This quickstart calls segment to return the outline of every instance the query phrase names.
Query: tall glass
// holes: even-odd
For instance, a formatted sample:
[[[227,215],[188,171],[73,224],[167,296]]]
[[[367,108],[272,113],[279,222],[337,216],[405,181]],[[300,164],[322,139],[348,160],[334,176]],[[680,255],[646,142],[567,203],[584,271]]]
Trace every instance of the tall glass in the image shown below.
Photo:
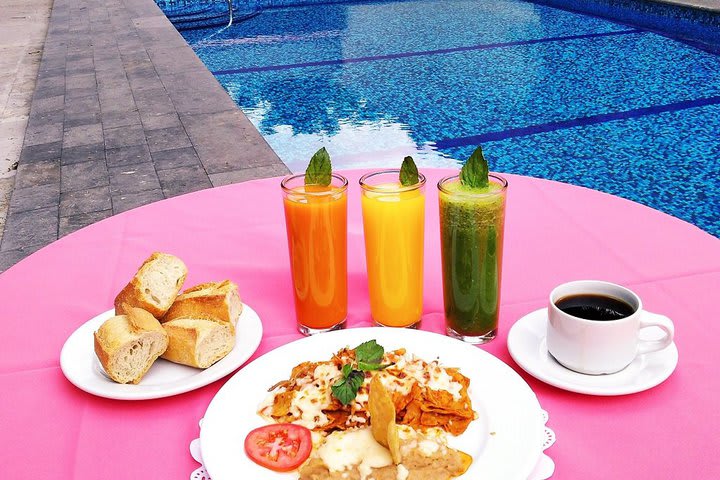
[[[399,169],[369,173],[360,179],[362,208],[371,314],[375,323],[382,326],[399,327],[416,327],[420,322],[423,306],[423,274],[425,186],[425,177],[419,173],[419,181],[415,185],[403,186],[399,181]]]
[[[330,186],[326,187],[304,184],[304,174],[286,177],[281,183],[283,197],[298,330],[306,335],[344,328],[347,314],[347,179],[334,173]]]
[[[484,343],[494,339],[497,333],[500,292],[506,191],[508,183],[504,178],[494,174],[489,174],[489,188],[480,192],[462,187],[458,175],[444,178],[438,183],[439,195],[442,266],[446,329],[448,335],[470,343]]]

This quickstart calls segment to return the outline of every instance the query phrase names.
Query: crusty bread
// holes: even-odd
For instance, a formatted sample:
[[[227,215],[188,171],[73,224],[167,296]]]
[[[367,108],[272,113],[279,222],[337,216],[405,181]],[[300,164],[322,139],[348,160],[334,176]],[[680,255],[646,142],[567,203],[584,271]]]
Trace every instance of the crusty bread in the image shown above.
[[[112,380],[121,384],[129,383],[138,384],[154,362],[166,349],[168,345],[168,337],[161,325],[151,314],[141,309],[124,306],[127,315],[115,316],[105,321],[94,334],[94,346],[95,352],[105,371]]]
[[[207,368],[226,356],[234,348],[235,340],[233,327],[228,323],[221,323],[205,319],[183,318],[174,320],[161,324],[168,336],[169,341],[168,346],[161,358],[177,363],[199,368]]]
[[[230,323],[234,328],[242,311],[243,307],[238,291],[237,285],[229,280],[221,282],[212,282],[200,284],[186,290],[177,298],[160,322],[164,323],[179,318],[188,318],[205,319],[223,323]]]
[[[180,259],[170,254],[155,252],[143,263],[135,275],[117,296],[115,300],[115,309],[117,315],[125,314],[124,305],[141,308],[149,312],[158,319],[164,315],[173,303],[185,280],[187,273],[187,267]]]

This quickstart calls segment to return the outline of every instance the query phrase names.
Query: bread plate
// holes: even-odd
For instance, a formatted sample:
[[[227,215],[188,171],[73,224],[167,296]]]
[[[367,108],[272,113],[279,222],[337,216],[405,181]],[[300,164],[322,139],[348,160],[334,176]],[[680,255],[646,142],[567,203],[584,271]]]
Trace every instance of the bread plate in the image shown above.
[[[438,358],[443,366],[460,367],[460,372],[471,380],[469,394],[478,417],[461,436],[450,438],[450,445],[471,455],[474,462],[461,479],[481,478],[485,480],[527,480],[540,458],[545,437],[542,412],[536,396],[527,384],[514,370],[492,355],[476,347],[448,337],[425,331],[376,327],[347,329],[304,338],[277,348],[256,359],[230,378],[214,397],[205,413],[200,434],[203,463],[213,480],[230,480],[238,478],[251,478],[255,480],[291,479],[298,477],[298,473],[280,474],[254,464],[244,453],[244,439],[251,430],[267,423],[255,411],[268,394],[268,387],[280,380],[286,379],[294,366],[304,361],[325,361],[344,346],[354,347],[365,341],[374,339],[388,350],[406,348],[408,352],[429,361]]]
[[[228,355],[210,367],[204,370],[173,363],[159,358],[137,385],[115,383],[106,375],[94,351],[93,334],[103,322],[114,315],[114,310],[109,310],[95,317],[82,325],[68,338],[62,349],[60,357],[61,369],[68,380],[77,387],[89,393],[102,397],[121,400],[142,400],[166,397],[190,391],[207,385],[231,373],[249,359],[258,347],[262,336],[262,324],[260,318],[252,308],[245,304],[236,326],[236,345]]]

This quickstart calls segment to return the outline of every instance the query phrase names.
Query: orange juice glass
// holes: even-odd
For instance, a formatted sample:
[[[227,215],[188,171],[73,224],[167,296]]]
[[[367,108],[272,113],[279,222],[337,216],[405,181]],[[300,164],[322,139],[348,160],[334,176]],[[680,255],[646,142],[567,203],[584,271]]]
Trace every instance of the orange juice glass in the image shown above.
[[[347,314],[347,179],[333,173],[331,184],[326,187],[304,184],[305,174],[286,177],[281,183],[283,197],[298,330],[306,335],[344,328]]]
[[[425,197],[424,193],[425,177],[420,173],[418,183],[404,187],[399,181],[399,169],[369,173],[360,179],[362,208],[371,314],[375,323],[382,326],[397,327],[417,327],[420,322],[423,306],[423,270]]]

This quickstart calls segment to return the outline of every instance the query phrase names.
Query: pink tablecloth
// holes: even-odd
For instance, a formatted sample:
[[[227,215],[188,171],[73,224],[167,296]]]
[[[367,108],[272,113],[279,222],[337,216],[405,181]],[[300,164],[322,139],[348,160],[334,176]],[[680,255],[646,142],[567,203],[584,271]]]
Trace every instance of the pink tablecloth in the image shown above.
[[[719,339],[720,241],[688,224],[642,206],[598,192],[542,180],[510,176],[500,334],[486,349],[516,369],[528,382],[549,414],[559,441],[547,452],[556,462],[556,479],[720,478],[720,457],[718,451],[720,375],[717,347]],[[111,307],[113,299],[144,258],[156,249],[181,256],[189,267],[188,285],[228,277],[239,284],[242,296],[261,316],[266,332],[256,356],[300,337],[295,330],[284,223],[278,179],[269,179],[198,192],[126,212],[75,233],[43,249],[0,276],[0,413],[0,470],[2,478],[123,479],[146,478],[185,479],[197,465],[188,454],[188,443],[199,434],[197,423],[224,379],[190,393],[157,400],[132,402],[101,399],[78,390],[65,379],[59,367],[59,353],[66,338],[85,321]],[[551,287],[563,281],[585,278],[605,279],[632,287],[643,297],[647,310],[665,313],[674,320],[681,363],[668,381],[649,391],[622,397],[593,397],[563,391],[530,378],[511,360],[505,343],[510,326],[524,314],[544,306]],[[351,181],[349,209],[349,328],[370,325],[357,172],[346,172]],[[448,171],[429,170],[427,204],[424,329],[442,331],[442,318],[436,181]]]

